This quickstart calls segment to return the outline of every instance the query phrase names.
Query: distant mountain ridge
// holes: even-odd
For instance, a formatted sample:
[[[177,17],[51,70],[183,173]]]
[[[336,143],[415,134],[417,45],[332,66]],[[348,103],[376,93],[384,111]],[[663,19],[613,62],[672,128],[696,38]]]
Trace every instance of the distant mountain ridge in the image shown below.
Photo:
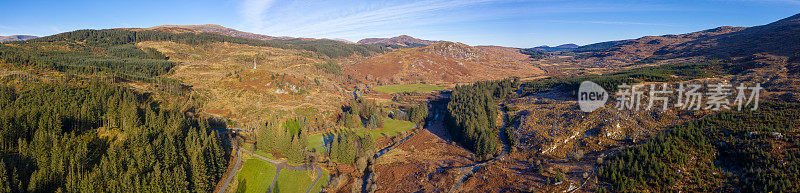
[[[540,46],[532,48],[535,50],[544,51],[565,51],[575,49],[579,47],[581,47],[575,44],[564,44],[557,46],[553,47],[547,46]]]
[[[668,47],[674,46],[698,40],[741,31],[747,29],[746,27],[738,27],[724,26],[716,28],[695,32],[677,35],[647,36],[635,39],[624,40],[603,42],[582,46],[571,50],[574,52],[588,52],[592,53],[591,58],[599,59],[608,64],[623,64],[635,62],[649,58],[658,57],[663,57],[657,55],[663,55]]]
[[[436,41],[419,39],[406,35],[401,35],[396,37],[388,38],[366,38],[358,41],[357,43],[362,44],[376,44],[397,45],[407,47],[419,47],[426,46],[444,41]]]
[[[740,27],[724,26],[706,30],[683,34],[675,35],[647,36],[635,39],[602,42],[578,47],[572,50],[581,59],[581,63],[595,65],[599,67],[610,67],[634,64],[688,62],[692,62],[708,60],[723,60],[730,63],[729,69],[737,71],[744,71],[759,68],[759,73],[765,75],[773,74],[784,69],[790,74],[800,74],[800,13],[768,24],[750,27]]]
[[[234,37],[238,37],[245,38],[261,40],[290,40],[294,39],[315,40],[329,40],[352,44],[353,42],[348,41],[343,39],[329,39],[321,38],[323,39],[313,38],[303,38],[283,36],[272,36],[241,31],[234,29],[215,24],[204,24],[202,25],[164,25],[156,26],[148,28],[140,28],[147,30],[155,30],[166,31],[176,33],[194,33],[201,32],[212,33],[216,33]],[[184,31],[189,30],[191,31]]]
[[[213,33],[217,33],[235,37],[239,37],[246,38],[263,40],[286,39],[295,39],[290,37],[279,37],[271,36],[240,31],[235,29],[225,27],[220,25],[214,24],[205,24],[203,25],[164,25],[152,27],[153,28],[180,28],[197,30],[199,31]]]
[[[718,58],[738,57],[755,54],[766,54],[787,57],[800,57],[800,13],[792,16],[769,24],[745,28],[733,32],[697,38],[695,40],[667,46],[654,54],[670,57],[683,56],[696,56],[700,55]]]
[[[38,36],[24,35],[12,35],[10,36],[0,36],[0,42],[20,41],[23,41],[31,39],[38,38]]]

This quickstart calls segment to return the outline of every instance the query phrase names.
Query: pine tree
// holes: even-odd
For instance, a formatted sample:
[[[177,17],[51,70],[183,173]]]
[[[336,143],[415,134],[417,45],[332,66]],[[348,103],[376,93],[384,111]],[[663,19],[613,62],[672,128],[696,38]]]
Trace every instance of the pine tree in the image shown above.
[[[6,165],[1,159],[0,162],[0,193],[8,193],[12,192],[11,186],[10,181],[11,183],[11,179],[7,176],[9,176],[6,170]]]

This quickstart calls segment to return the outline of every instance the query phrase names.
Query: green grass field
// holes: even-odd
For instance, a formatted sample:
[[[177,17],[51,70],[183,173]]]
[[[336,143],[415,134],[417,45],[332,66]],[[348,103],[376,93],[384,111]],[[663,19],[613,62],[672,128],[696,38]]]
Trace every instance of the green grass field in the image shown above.
[[[322,146],[324,142],[323,135],[325,133],[320,133],[322,134],[317,134],[309,136],[308,139],[307,149],[311,150],[312,149]],[[318,148],[317,151],[321,151],[320,150],[324,151],[324,148]]]
[[[414,91],[421,92],[429,92],[445,90],[445,88],[439,85],[417,84],[413,84],[415,85],[395,85],[379,86],[374,88],[375,91],[391,94],[393,93],[404,92],[410,92]]]
[[[312,172],[310,170],[306,171],[302,170],[291,170],[285,169],[280,171],[276,185],[273,192],[286,193],[305,193],[312,185],[317,175],[312,175]]]
[[[276,170],[275,166],[272,164],[263,160],[256,158],[251,158],[246,160],[238,174],[237,178],[238,184],[237,192],[241,192],[248,193],[252,192],[255,193],[260,193],[267,192],[271,184],[275,174]]]
[[[377,139],[381,137],[386,137],[398,135],[410,129],[415,128],[416,124],[406,121],[391,119],[384,119],[384,127],[380,129],[372,130],[366,130],[373,138],[373,139]]]

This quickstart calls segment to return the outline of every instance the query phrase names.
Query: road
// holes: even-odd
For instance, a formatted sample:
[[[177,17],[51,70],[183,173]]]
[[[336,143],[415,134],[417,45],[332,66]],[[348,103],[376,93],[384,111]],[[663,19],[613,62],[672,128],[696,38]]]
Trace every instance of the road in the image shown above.
[[[224,176],[227,176],[219,187],[215,192],[216,193],[225,193],[227,188],[229,184],[233,179],[236,175],[236,173],[239,169],[241,166],[241,152],[236,151],[238,152],[237,153],[233,168],[229,169]],[[225,133],[229,136],[226,138],[224,138],[226,142],[232,146],[234,145],[230,142],[231,137],[230,133]],[[221,135],[218,129],[217,136]]]
[[[237,154],[234,166],[227,172],[226,177],[220,187],[216,192],[217,193],[224,193],[229,185],[229,184],[233,179],[236,175],[236,171],[238,171],[241,166],[241,153],[237,151]]]

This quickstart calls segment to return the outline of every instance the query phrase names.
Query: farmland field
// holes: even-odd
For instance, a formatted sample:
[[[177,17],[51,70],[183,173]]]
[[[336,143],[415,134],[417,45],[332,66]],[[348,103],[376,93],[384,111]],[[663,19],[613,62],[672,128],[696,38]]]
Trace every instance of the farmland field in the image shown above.
[[[263,160],[256,158],[250,158],[245,161],[237,178],[238,184],[237,192],[243,192],[247,193],[254,192],[260,193],[267,192],[273,180],[276,169],[274,165]]]
[[[274,192],[302,193],[306,192],[312,185],[317,176],[312,174],[311,170],[293,170],[285,169],[280,171],[276,185]]]

